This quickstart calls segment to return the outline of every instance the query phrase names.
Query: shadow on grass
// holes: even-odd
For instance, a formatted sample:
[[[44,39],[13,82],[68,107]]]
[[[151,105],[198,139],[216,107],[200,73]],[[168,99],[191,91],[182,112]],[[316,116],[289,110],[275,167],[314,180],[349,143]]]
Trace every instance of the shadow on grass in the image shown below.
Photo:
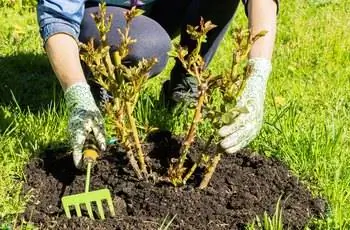
[[[48,60],[44,54],[19,53],[15,55],[6,57],[0,56],[0,77],[1,81],[0,88],[0,105],[13,105],[17,103],[20,108],[25,110],[28,108],[33,112],[39,111],[48,107],[50,104],[58,102],[62,96],[62,92],[59,83],[55,77]]]

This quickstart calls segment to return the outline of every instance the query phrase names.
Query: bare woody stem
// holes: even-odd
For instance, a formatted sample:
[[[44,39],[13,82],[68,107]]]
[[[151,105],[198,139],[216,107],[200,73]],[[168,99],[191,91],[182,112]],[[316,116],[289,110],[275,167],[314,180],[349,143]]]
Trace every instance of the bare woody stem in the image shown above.
[[[108,56],[107,54],[105,58],[104,62],[105,60],[105,65],[107,69],[107,71],[110,77],[111,77],[115,78],[115,74],[114,72],[115,68],[112,62],[110,54],[108,54]]]
[[[208,166],[205,174],[204,177],[201,182],[199,186],[199,189],[205,189],[208,185],[212,176],[215,171],[218,164],[221,158],[221,153],[218,153],[212,160],[210,166]]]
[[[136,174],[136,175],[139,180],[143,179],[143,177],[141,173],[140,169],[136,160],[134,156],[134,154],[132,150],[130,149],[128,150],[127,151],[127,156],[131,165],[131,166]]]
[[[124,124],[117,121],[115,123],[116,129],[119,129],[120,131],[121,132],[119,136],[121,137],[123,147],[125,148],[127,157],[128,157],[129,161],[130,164],[136,174],[136,175],[139,180],[142,180],[143,178],[141,172],[141,171],[136,160],[133,152],[131,146],[130,142],[128,140],[122,141],[124,140],[123,136],[125,136],[124,132],[125,128],[123,125]]]
[[[128,117],[130,124],[133,137],[137,150],[138,160],[139,160],[141,172],[146,176],[148,175],[144,158],[143,150],[142,149],[139,138],[135,121],[134,117],[132,115],[132,107],[131,103],[127,102],[125,104]]]
[[[181,169],[183,166],[189,151],[190,146],[194,140],[197,124],[201,121],[202,115],[202,108],[203,106],[206,93],[206,87],[201,87],[200,93],[200,97],[199,97],[194,116],[192,123],[186,138],[182,146],[181,145],[180,154],[181,152],[180,160],[177,166],[177,169]]]
[[[232,61],[232,64],[230,72],[230,78],[233,79],[233,77],[237,75],[238,70],[238,66],[236,62],[234,61]]]

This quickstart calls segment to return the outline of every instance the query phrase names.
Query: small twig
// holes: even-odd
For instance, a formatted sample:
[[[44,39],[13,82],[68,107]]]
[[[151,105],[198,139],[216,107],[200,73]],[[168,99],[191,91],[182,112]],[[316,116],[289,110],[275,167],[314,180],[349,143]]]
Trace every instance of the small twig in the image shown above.
[[[193,165],[186,175],[183,180],[183,184],[186,184],[187,180],[192,176],[196,169],[197,169],[198,165],[199,164],[195,163]]]
[[[133,154],[133,152],[131,149],[127,151],[127,156],[132,167],[134,171],[135,172],[138,179],[141,180],[143,179],[141,172],[141,171],[135,158]]]
[[[197,126],[200,121],[201,121],[202,115],[202,106],[203,106],[206,93],[206,89],[204,87],[200,92],[200,97],[199,97],[195,112],[194,117],[189,130],[186,138],[181,147],[180,152],[181,153],[180,160],[177,166],[177,169],[181,169],[183,166],[189,151],[190,146],[194,140],[195,135]]]
[[[205,174],[203,179],[202,180],[200,184],[199,189],[203,189],[207,187],[213,174],[214,173],[219,162],[221,158],[221,153],[218,153],[211,161],[211,162],[210,166],[208,166]]]

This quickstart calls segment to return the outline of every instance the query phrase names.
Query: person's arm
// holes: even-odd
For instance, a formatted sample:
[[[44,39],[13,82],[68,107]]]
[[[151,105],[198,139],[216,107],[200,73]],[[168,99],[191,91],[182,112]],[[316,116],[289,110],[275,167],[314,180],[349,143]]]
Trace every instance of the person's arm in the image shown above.
[[[45,49],[52,67],[63,89],[69,113],[68,129],[70,136],[71,147],[73,148],[73,156],[74,164],[78,167],[82,167],[82,149],[85,141],[89,133],[93,132],[101,150],[105,150],[105,133],[102,116],[95,102],[85,78],[81,65],[79,56],[78,37],[80,30],[80,24],[82,20],[84,12],[84,4],[85,0],[39,0],[37,9],[38,19],[40,29],[40,33],[43,40]]]
[[[79,59],[78,41],[78,37],[80,30],[80,24],[82,20],[84,12],[84,0],[72,0],[68,1],[62,0],[42,0],[38,2],[37,11],[38,21],[40,29],[40,33],[44,43],[44,46],[53,69],[64,91],[65,90],[72,85],[79,82],[86,82]]]
[[[253,35],[258,33],[261,31],[266,30],[268,33],[263,37],[262,37],[255,42],[250,53],[250,59],[257,58],[264,58],[270,60],[272,56],[276,33],[276,21],[277,5],[275,1],[271,0],[250,0],[248,3],[248,9],[249,27],[253,34]]]
[[[45,45],[45,49],[46,51],[52,67],[64,91],[71,86],[78,83],[86,83],[86,81],[81,65],[79,57],[79,51],[77,43],[73,37],[67,34],[63,33],[58,33],[49,37]]]
[[[246,4],[249,21],[249,27],[253,35],[265,30],[268,31],[266,35],[255,42],[249,56],[249,64],[252,70],[248,79],[245,87],[241,95],[237,101],[237,107],[243,107],[247,109],[247,112],[239,115],[232,124],[223,126],[219,131],[219,135],[223,138],[220,144],[223,149],[228,153],[233,153],[238,151],[249,144],[257,135],[259,133],[263,123],[264,103],[267,83],[271,70],[271,59],[274,45],[276,30],[276,23],[277,5],[275,1],[271,0],[249,0],[248,4]]]

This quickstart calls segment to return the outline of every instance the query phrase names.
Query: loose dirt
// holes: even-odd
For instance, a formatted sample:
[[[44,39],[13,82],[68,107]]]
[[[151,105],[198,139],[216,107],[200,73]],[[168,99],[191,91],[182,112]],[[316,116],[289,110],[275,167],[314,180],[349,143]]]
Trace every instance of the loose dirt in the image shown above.
[[[111,191],[117,213],[116,217],[112,218],[106,209],[107,218],[103,221],[99,220],[93,221],[86,217],[67,219],[64,214],[60,201],[62,195],[69,195],[83,192],[85,175],[74,168],[70,154],[65,149],[47,150],[41,159],[32,159],[26,170],[26,177],[24,192],[33,195],[23,215],[25,219],[30,220],[42,229],[132,229],[149,230],[158,229],[164,220],[168,221],[175,216],[170,229],[231,229],[242,229],[257,216],[262,216],[265,211],[273,215],[279,197],[282,197],[283,218],[285,229],[300,229],[308,223],[312,217],[320,217],[325,212],[325,203],[322,199],[314,198],[304,185],[290,172],[286,166],[277,160],[261,156],[246,150],[233,155],[224,156],[220,162],[208,188],[202,191],[197,189],[201,171],[197,171],[185,187],[175,188],[167,183],[156,181],[138,181],[130,167],[124,153],[117,146],[112,146],[93,169],[90,189],[95,190],[103,188],[107,188]],[[169,134],[163,133],[154,136],[143,146],[153,165],[153,174],[164,175],[169,164],[169,160],[179,151],[180,141]],[[200,151],[202,145],[196,144],[191,151],[191,156],[195,157]]]

